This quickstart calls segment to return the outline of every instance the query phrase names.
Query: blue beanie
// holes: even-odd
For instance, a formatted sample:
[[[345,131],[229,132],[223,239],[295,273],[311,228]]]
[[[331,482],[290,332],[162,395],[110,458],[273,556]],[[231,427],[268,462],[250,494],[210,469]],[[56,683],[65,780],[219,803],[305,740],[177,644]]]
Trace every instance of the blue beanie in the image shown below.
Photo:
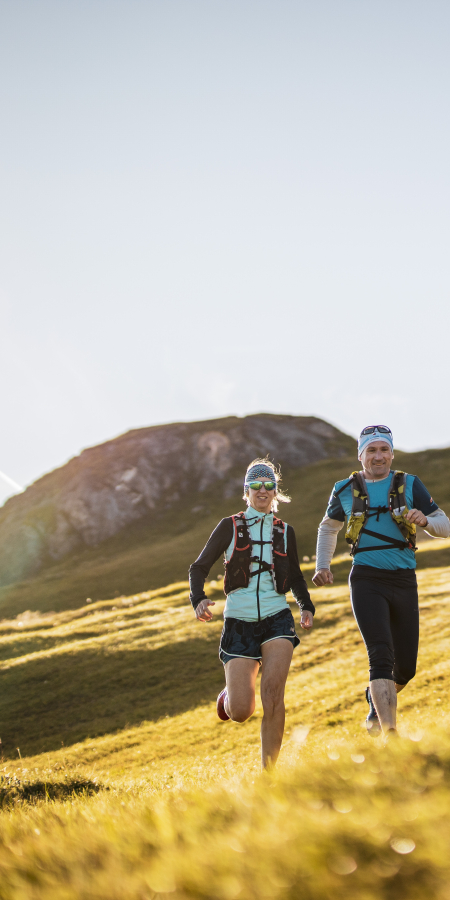
[[[394,450],[393,439],[392,433],[383,433],[376,430],[370,434],[361,434],[358,441],[358,459],[360,458],[362,453],[366,448],[370,444],[377,441],[382,441],[386,443],[390,446],[392,451]]]

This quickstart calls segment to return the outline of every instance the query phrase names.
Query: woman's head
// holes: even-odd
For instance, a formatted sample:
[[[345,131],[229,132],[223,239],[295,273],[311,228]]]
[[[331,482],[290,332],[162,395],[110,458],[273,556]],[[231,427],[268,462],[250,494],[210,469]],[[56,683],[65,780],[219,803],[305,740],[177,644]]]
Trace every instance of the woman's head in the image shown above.
[[[247,505],[250,505],[258,511],[266,513],[271,511],[277,512],[279,502],[290,502],[290,497],[280,490],[281,478],[281,473],[267,457],[263,459],[259,458],[252,461],[248,467],[244,482],[244,493],[243,498],[247,501]]]

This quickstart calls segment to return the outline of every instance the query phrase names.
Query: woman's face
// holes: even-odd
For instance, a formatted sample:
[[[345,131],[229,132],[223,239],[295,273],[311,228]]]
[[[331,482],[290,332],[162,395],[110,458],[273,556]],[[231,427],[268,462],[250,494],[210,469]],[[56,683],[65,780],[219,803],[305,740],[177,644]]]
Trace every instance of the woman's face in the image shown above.
[[[276,493],[276,489],[269,491],[265,488],[264,481],[270,479],[254,479],[262,482],[262,486],[259,489],[255,490],[248,486],[248,496],[250,505],[257,511],[261,513],[266,514],[271,511],[272,503]]]

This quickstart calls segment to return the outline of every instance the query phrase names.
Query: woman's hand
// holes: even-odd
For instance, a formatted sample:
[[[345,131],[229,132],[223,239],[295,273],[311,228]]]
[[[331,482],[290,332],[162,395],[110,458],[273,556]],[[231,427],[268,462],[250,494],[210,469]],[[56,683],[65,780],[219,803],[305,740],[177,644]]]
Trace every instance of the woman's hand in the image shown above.
[[[310,631],[313,626],[313,615],[311,611],[303,610],[301,614],[301,626],[303,630]]]
[[[211,621],[213,617],[211,613],[208,608],[210,606],[214,606],[215,602],[206,598],[197,605],[195,610],[195,614],[198,620],[204,622]]]

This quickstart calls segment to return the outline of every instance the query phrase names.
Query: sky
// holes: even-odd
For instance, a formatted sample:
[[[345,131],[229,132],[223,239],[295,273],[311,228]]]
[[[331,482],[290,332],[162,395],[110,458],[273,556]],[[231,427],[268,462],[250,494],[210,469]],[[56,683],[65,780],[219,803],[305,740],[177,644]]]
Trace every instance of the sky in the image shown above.
[[[450,5],[444,0],[119,0],[0,0],[0,169],[0,374],[2,387],[0,469],[14,484],[0,477],[0,500],[87,448],[136,427],[265,411],[322,417],[355,436],[365,424],[389,424],[401,449],[450,445],[449,376],[450,115]]]

